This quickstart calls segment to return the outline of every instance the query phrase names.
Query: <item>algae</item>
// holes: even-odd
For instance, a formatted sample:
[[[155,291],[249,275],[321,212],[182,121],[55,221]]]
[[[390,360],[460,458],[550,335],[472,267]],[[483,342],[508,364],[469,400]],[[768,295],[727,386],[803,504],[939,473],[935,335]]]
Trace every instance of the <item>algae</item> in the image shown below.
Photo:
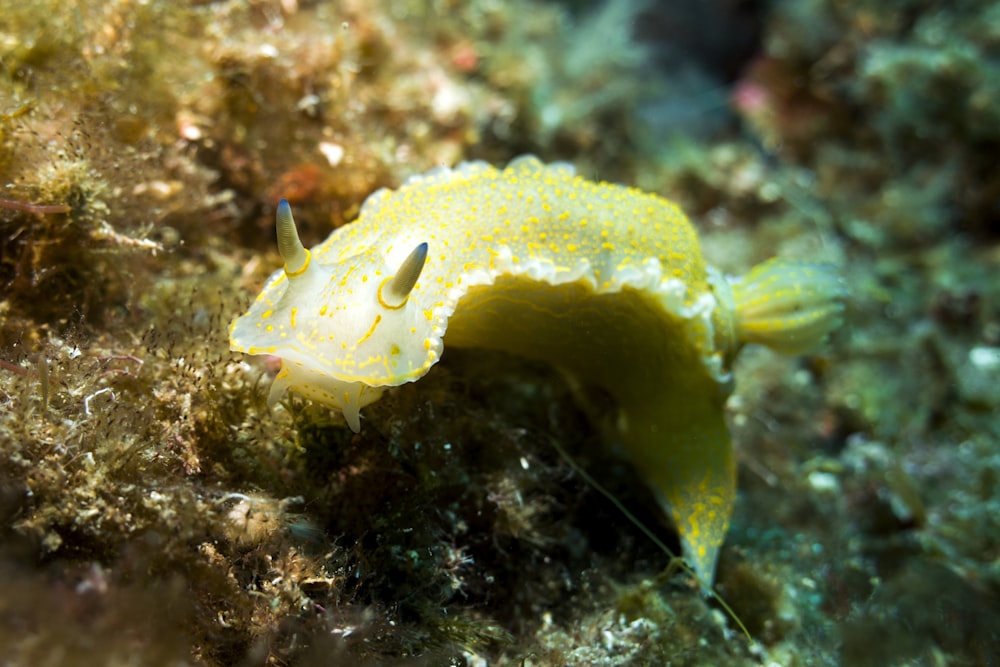
[[[6,578],[0,646],[8,664],[125,664],[784,665],[989,664],[1000,651],[997,623],[1000,474],[997,374],[1000,363],[998,172],[997,9],[993,3],[780,2],[750,10],[763,31],[755,50],[741,46],[724,76],[691,79],[688,71],[713,72],[696,48],[662,61],[655,40],[685,42],[695,29],[663,16],[731,18],[720,2],[692,10],[641,3],[415,2],[100,3],[83,0],[12,5],[0,15],[0,568]],[[635,184],[677,200],[697,221],[711,262],[737,274],[773,253],[841,262],[853,293],[846,326],[821,353],[797,359],[746,349],[728,408],[740,463],[740,498],[719,569],[718,589],[758,640],[752,647],[644,535],[564,461],[553,440],[669,545],[677,545],[633,469],[604,446],[563,380],[548,368],[499,355],[452,352],[421,384],[401,387],[370,408],[365,433],[355,436],[308,402],[291,400],[270,411],[264,401],[273,366],[228,353],[225,328],[277,264],[271,220],[279,196],[294,202],[307,246],[351,220],[370,191],[442,163],[481,157],[501,164],[525,150],[574,162],[589,175]],[[713,132],[701,131],[706,99],[713,100]],[[691,81],[705,81],[707,97],[689,93]]]

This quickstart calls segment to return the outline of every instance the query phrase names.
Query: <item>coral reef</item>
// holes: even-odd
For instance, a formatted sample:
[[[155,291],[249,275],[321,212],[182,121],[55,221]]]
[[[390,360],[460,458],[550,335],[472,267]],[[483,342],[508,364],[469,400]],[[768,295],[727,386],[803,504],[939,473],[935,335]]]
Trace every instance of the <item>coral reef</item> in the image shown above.
[[[454,665],[992,665],[1000,651],[996,612],[1000,585],[1000,420],[1000,282],[998,45],[996,3],[850,2],[738,3],[762,35],[729,53],[657,49],[680,17],[727,21],[727,2],[660,9],[655,3],[427,2],[39,2],[5,6],[0,22],[0,570],[6,578],[0,640],[5,663],[19,665],[449,664]],[[704,599],[621,507],[676,551],[677,539],[628,463],[604,447],[564,379],[547,367],[494,354],[452,350],[423,382],[391,391],[371,409],[362,435],[337,426],[324,408],[294,398],[268,410],[265,387],[276,366],[228,353],[226,325],[255,295],[278,258],[272,228],[277,199],[291,200],[307,247],[354,218],[368,193],[439,164],[478,158],[501,164],[528,151],[574,162],[581,173],[639,186],[678,201],[698,224],[710,262],[736,275],[773,254],[840,262],[853,292],[845,327],[822,354],[788,359],[750,346],[736,368],[736,391],[727,406],[739,458],[740,496],[718,570],[718,592],[756,641],[751,645],[716,601]],[[611,502],[577,471],[585,470],[618,501]]]

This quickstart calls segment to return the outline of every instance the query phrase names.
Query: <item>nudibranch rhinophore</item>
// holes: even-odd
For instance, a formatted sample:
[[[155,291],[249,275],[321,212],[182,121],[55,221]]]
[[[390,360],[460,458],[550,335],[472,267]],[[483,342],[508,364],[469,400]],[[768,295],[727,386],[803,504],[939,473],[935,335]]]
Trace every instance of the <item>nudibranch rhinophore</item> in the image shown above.
[[[741,279],[730,279],[705,265],[695,231],[676,204],[633,188],[585,180],[564,163],[546,164],[526,155],[501,170],[477,161],[411,178],[397,190],[379,189],[364,202],[357,220],[335,231],[311,251],[302,245],[286,201],[277,210],[277,238],[284,266],[273,274],[247,313],[232,321],[230,339],[233,351],[280,356],[282,365],[270,391],[271,404],[290,391],[340,410],[353,431],[360,431],[360,409],[378,398],[385,388],[420,379],[440,358],[445,346],[498,349],[549,362],[571,376],[580,386],[599,385],[615,399],[619,416],[610,438],[622,446],[672,518],[681,539],[683,552],[703,586],[710,587],[735,498],[735,463],[722,407],[730,384],[729,366],[742,344],[753,342],[791,353],[808,350],[840,323],[845,292],[841,278],[827,265],[769,259]]]

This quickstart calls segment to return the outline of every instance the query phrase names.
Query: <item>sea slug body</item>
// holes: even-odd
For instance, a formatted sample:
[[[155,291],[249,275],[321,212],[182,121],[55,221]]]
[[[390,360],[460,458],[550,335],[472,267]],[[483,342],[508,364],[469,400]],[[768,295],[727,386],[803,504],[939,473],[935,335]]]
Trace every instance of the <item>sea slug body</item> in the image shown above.
[[[360,410],[389,387],[420,379],[440,358],[446,345],[501,350],[552,363],[582,386],[597,385],[614,397],[620,413],[609,439],[622,446],[672,518],[680,536],[684,555],[705,587],[711,584],[735,497],[735,463],[723,409],[732,359],[746,341],[790,352],[808,350],[839,324],[845,294],[841,279],[828,265],[771,260],[753,269],[744,280],[731,280],[705,265],[695,230],[676,204],[630,187],[587,181],[563,163],[546,165],[528,155],[500,170],[478,161],[412,178],[395,191],[383,189],[367,198],[356,221],[335,231],[311,251],[301,244],[287,202],[278,206],[278,246],[286,265],[273,274],[247,313],[234,320],[229,331],[233,351],[280,356],[282,366],[271,388],[271,403],[290,391],[340,410],[353,431],[361,429]]]

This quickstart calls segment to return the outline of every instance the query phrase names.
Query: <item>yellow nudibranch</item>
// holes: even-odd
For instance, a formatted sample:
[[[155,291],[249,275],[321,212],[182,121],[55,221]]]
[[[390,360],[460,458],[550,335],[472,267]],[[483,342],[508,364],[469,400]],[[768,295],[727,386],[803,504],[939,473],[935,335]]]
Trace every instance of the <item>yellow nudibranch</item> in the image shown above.
[[[525,155],[501,170],[477,161],[411,178],[397,190],[379,189],[364,202],[358,220],[334,231],[324,242],[308,251],[300,241],[287,203],[282,200],[277,213],[278,248],[286,264],[272,275],[247,313],[234,320],[229,331],[233,351],[280,356],[282,366],[271,388],[271,404],[290,391],[340,410],[353,431],[360,431],[360,410],[389,387],[420,379],[442,357],[444,345],[501,350],[552,363],[581,386],[600,386],[616,400],[618,415],[611,440],[621,445],[671,516],[681,539],[683,552],[704,587],[710,586],[735,497],[735,464],[723,410],[732,358],[744,343],[755,341],[786,352],[801,352],[818,343],[840,322],[845,292],[840,277],[827,265],[771,260],[756,267],[742,280],[728,278],[705,265],[695,231],[676,204],[633,188],[585,180],[564,163],[547,164]]]

